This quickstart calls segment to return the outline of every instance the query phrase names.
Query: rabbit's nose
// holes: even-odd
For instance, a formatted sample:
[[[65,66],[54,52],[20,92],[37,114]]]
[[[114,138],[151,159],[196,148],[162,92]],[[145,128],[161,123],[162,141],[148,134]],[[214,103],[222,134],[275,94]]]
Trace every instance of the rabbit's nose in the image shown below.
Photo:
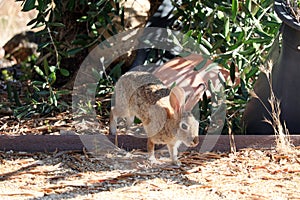
[[[194,147],[198,145],[199,141],[199,136],[197,136],[193,139],[193,142],[192,146]]]

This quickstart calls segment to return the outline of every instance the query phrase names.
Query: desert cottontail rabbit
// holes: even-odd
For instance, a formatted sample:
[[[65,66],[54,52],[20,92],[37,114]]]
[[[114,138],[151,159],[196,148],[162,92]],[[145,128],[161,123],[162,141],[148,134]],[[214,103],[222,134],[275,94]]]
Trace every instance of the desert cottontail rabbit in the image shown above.
[[[167,144],[171,160],[175,164],[179,164],[177,156],[178,152],[178,148],[182,141],[186,146],[195,146],[199,143],[198,131],[199,123],[194,117],[190,110],[185,110],[185,92],[181,87],[175,86],[170,90],[157,78],[152,73],[135,71],[129,72],[120,77],[115,87],[115,105],[111,108],[110,123],[110,134],[116,134],[117,128],[117,117],[127,118],[127,124],[132,124],[135,115],[141,120],[148,137],[147,147],[151,161],[156,162],[154,151],[155,144]]]

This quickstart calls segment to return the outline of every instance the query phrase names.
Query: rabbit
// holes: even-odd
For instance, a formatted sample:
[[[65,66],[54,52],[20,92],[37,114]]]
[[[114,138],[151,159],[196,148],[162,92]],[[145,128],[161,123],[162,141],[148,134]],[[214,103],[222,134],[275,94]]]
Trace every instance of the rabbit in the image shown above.
[[[182,142],[187,146],[196,146],[199,142],[199,138],[198,133],[199,123],[195,118],[191,112],[192,107],[187,110],[185,108],[185,92],[181,87],[175,86],[171,89],[169,89],[157,78],[152,74],[148,72],[132,71],[133,72],[128,72],[121,76],[115,87],[115,105],[111,107],[110,120],[110,134],[116,134],[117,128],[117,117],[127,118],[127,125],[131,124],[135,116],[141,120],[148,138],[147,147],[150,161],[154,163],[160,163],[156,160],[154,152],[155,144],[166,144],[173,164],[180,165],[177,155],[179,146]]]

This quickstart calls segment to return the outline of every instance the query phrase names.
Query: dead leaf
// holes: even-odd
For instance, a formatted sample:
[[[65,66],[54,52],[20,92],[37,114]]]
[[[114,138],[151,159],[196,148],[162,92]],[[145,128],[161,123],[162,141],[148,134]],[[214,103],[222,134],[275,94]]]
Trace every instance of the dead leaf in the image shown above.
[[[186,174],[190,174],[197,173],[201,171],[201,168],[200,167],[196,167],[198,168],[194,168],[189,170],[183,170],[183,172],[181,173]]]

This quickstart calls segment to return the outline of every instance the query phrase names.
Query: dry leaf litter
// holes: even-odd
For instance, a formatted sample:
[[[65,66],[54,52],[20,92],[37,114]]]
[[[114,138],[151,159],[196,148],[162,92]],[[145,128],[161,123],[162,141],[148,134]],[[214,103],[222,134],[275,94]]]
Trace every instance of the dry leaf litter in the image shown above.
[[[234,154],[222,153],[183,152],[180,156],[181,166],[172,166],[167,158],[168,154],[166,150],[158,150],[156,155],[162,160],[162,165],[151,165],[147,160],[147,154],[138,150],[130,152],[121,151],[111,152],[101,155],[94,155],[88,152],[66,152],[44,153],[0,152],[0,199],[101,199],[210,199],[300,199],[300,155],[298,151],[291,156],[281,155],[270,149],[261,150],[245,149]]]

